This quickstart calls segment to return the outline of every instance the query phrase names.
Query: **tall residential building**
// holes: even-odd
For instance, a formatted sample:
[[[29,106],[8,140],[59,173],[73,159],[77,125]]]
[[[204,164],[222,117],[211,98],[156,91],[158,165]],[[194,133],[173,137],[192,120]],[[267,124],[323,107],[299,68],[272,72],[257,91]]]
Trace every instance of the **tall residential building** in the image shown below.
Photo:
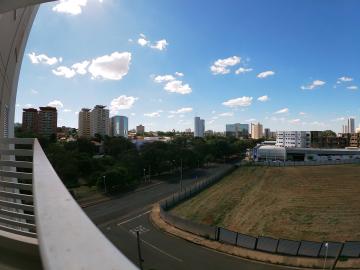
[[[355,119],[353,118],[348,118],[348,122],[347,124],[348,128],[348,132],[346,133],[351,133],[351,134],[355,133]]]
[[[271,138],[271,133],[270,128],[265,128],[264,131],[264,137],[267,139]]]
[[[343,134],[348,133],[349,133],[348,130],[348,125],[342,125],[342,132]]]
[[[109,118],[109,110],[104,108],[107,106],[100,105],[96,105],[90,113],[90,135],[94,137],[96,133],[97,134],[104,136],[105,135],[109,135],[110,131]]]
[[[34,108],[26,108],[28,109],[23,109],[22,120],[22,130],[28,132],[37,133],[38,129],[38,110]]]
[[[40,109],[38,113],[38,133],[41,135],[45,136],[49,136],[53,134],[57,135],[57,109],[54,107],[46,106],[48,107],[40,107]]]
[[[194,120],[194,137],[204,137],[205,131],[205,120],[200,118],[201,117],[195,117]]]
[[[293,147],[306,148],[310,147],[311,143],[311,133],[308,131],[277,131],[276,136],[276,146],[285,147]]]
[[[251,124],[251,138],[254,139],[258,139],[263,138],[263,125],[259,123],[255,124]]]
[[[90,128],[90,109],[84,108],[79,112],[78,123],[78,136],[81,137],[89,138],[91,137]]]
[[[144,135],[145,131],[145,127],[141,124],[137,126],[136,127],[136,132],[137,134],[141,134]]]
[[[226,128],[225,135],[229,137],[243,138],[247,138],[249,134],[249,126],[248,124],[244,124],[236,123],[234,124],[226,124]]]
[[[128,136],[128,118],[125,116],[113,116],[110,120],[110,135],[116,137],[123,137],[127,138]]]

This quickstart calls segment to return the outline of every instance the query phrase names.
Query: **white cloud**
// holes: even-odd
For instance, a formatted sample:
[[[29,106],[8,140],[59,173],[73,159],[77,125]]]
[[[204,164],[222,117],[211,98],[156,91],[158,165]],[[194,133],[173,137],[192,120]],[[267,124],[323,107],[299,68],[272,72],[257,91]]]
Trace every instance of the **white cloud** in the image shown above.
[[[255,118],[251,118],[244,121],[248,123],[255,122],[256,122],[256,119]]]
[[[30,108],[34,106],[33,104],[26,104],[25,103],[24,108]]]
[[[191,86],[190,88],[189,84],[184,84],[183,81],[181,81],[177,79],[172,75],[157,75],[159,76],[155,76],[153,80],[157,83],[165,83],[164,89],[169,92],[183,94],[190,94],[192,91]],[[182,77],[183,75],[184,74],[177,72],[174,74],[181,74]]]
[[[210,68],[210,69],[214,75],[222,74],[226,74],[230,72],[230,70],[228,67],[234,66],[240,63],[241,59],[241,58],[237,56],[233,56],[228,58],[223,59],[219,59],[214,62],[214,63]]]
[[[230,107],[243,107],[250,106],[252,103],[253,97],[252,97],[242,96],[244,97],[234,98],[236,99],[231,99],[222,103],[224,105]]]
[[[159,83],[161,83],[175,80],[175,77],[172,75],[159,75],[154,78],[154,82]]]
[[[301,119],[292,119],[288,121],[290,122],[288,123],[295,124],[299,124],[301,121]]]
[[[86,6],[87,4],[87,0],[60,0],[53,8],[52,10],[56,12],[63,13],[65,13],[73,15],[78,15],[82,13],[82,8]],[[103,1],[98,1],[101,2]]]
[[[332,120],[333,121],[337,122],[338,121],[343,121],[347,118],[343,117],[339,117]]]
[[[110,104],[110,110],[112,114],[116,114],[119,110],[130,109],[138,99],[137,97],[122,95],[118,97],[113,99]]]
[[[161,110],[158,110],[158,111],[150,113],[145,113],[144,116],[152,118],[158,117],[162,116],[159,114],[164,111]]]
[[[53,71],[51,72],[57,76],[61,76],[67,78],[71,78],[75,76],[76,74],[76,72],[72,69],[65,66],[60,66],[55,69],[51,70]]]
[[[54,100],[50,102],[49,101],[48,106],[55,107],[58,109],[63,108],[64,106],[62,102],[58,100]]]
[[[183,82],[178,80],[174,80],[167,83],[166,84],[164,88],[167,91],[173,93],[186,94],[190,94],[192,91],[191,86],[190,88],[189,84],[183,84]]]
[[[175,72],[175,75],[179,77],[183,77],[185,75],[181,72]]]
[[[110,55],[105,55],[92,60],[88,70],[91,74],[93,79],[100,78],[100,79],[117,80],[121,80],[128,73],[131,60],[131,52],[114,52]]]
[[[275,112],[275,114],[279,114],[288,113],[289,111],[289,109],[288,108],[284,108],[282,109],[281,109]]]
[[[176,117],[172,114],[167,116],[169,117],[167,118],[172,118]]]
[[[39,93],[37,90],[33,89],[30,90],[31,94],[34,94],[35,95]]]
[[[32,53],[29,53],[28,56],[32,64],[41,64],[50,65],[54,65],[58,63],[62,62],[62,58],[50,57],[44,54],[40,54],[36,55],[33,51]]]
[[[64,109],[63,112],[65,113],[72,112],[72,110],[70,109]]]
[[[269,100],[269,97],[266,95],[258,97],[258,99],[257,100],[261,102],[265,102]]]
[[[140,37],[137,41],[137,43],[141,46],[146,46],[149,42],[149,41],[142,37]]]
[[[306,113],[304,112],[299,112],[299,115],[306,115]]]
[[[311,84],[303,86],[301,86],[301,89],[304,90],[312,90],[321,86],[322,86],[327,82],[320,80],[314,80]]]
[[[77,63],[76,63],[71,66],[72,69],[77,73],[83,75],[87,73],[87,68],[90,63],[90,61],[85,61]]]
[[[348,86],[347,89],[352,90],[356,90],[359,88],[357,86],[353,85],[352,86]]]
[[[140,36],[137,41],[138,44],[143,47],[150,47],[150,48],[162,51],[166,49],[166,48],[169,44],[166,39],[162,39],[157,41],[152,44],[151,45],[151,41],[147,39],[145,35],[142,33],[140,33],[139,36]]]
[[[235,114],[232,112],[227,112],[219,114],[220,117],[231,117]]]
[[[247,68],[241,67],[235,71],[235,74],[241,74],[245,73],[250,72],[254,69],[250,68]]]
[[[156,49],[161,51],[166,49],[166,48],[169,44],[165,39],[161,39],[163,40],[156,41],[154,45],[150,45],[151,48]]]
[[[189,107],[183,107],[185,108],[181,108],[175,111],[170,111],[170,113],[174,114],[178,114],[192,112],[193,110],[193,108]]]
[[[348,82],[353,81],[353,78],[344,76],[342,78],[341,76],[338,80],[338,83],[343,82]]]
[[[261,79],[266,78],[266,77],[275,75],[275,72],[273,71],[265,71],[260,73],[256,76]]]

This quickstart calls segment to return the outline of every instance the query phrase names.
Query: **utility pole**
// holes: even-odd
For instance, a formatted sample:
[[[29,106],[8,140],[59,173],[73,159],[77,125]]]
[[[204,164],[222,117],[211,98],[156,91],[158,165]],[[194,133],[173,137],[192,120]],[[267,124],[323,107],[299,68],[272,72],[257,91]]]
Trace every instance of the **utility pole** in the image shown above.
[[[105,195],[107,193],[106,180],[106,176],[104,174],[103,178],[104,188]]]
[[[139,266],[140,270],[143,270],[143,265],[142,265],[144,261],[142,257],[141,251],[140,238],[139,232],[138,230],[136,231],[137,241],[138,256],[139,262]]]

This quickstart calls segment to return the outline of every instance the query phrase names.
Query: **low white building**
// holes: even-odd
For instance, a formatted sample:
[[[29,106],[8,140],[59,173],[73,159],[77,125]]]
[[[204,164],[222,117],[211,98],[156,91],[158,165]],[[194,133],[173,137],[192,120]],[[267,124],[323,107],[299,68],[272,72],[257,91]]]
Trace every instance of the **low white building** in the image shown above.
[[[311,133],[308,131],[277,131],[276,134],[276,146],[281,147],[291,147],[306,148],[310,147],[311,143]]]

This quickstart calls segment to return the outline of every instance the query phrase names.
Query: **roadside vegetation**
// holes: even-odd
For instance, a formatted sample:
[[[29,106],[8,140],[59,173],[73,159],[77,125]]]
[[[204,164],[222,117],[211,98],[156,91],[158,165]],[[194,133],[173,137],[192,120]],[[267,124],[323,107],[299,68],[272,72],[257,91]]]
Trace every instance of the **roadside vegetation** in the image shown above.
[[[188,136],[174,136],[170,142],[160,142],[146,143],[139,149],[128,139],[120,137],[106,137],[97,136],[89,140],[81,138],[75,141],[65,142],[57,142],[55,138],[38,138],[49,160],[64,183],[69,188],[84,185],[91,187],[96,186],[98,190],[114,193],[131,190],[150,177],[148,175],[157,176],[179,172],[182,163],[183,170],[201,167],[211,162],[226,162],[230,160],[242,158],[245,154],[247,148],[254,147],[258,141],[254,140],[240,140],[233,138],[218,137],[196,138]],[[16,137],[36,137],[32,134],[26,134],[17,129]]]
[[[181,204],[171,211],[177,215],[197,222],[225,227],[231,230],[255,236],[263,235],[278,238],[284,238],[297,240],[333,241],[360,240],[360,196],[359,165],[333,165],[329,166],[289,167],[257,167],[245,166],[240,168],[215,185],[189,200]]]

